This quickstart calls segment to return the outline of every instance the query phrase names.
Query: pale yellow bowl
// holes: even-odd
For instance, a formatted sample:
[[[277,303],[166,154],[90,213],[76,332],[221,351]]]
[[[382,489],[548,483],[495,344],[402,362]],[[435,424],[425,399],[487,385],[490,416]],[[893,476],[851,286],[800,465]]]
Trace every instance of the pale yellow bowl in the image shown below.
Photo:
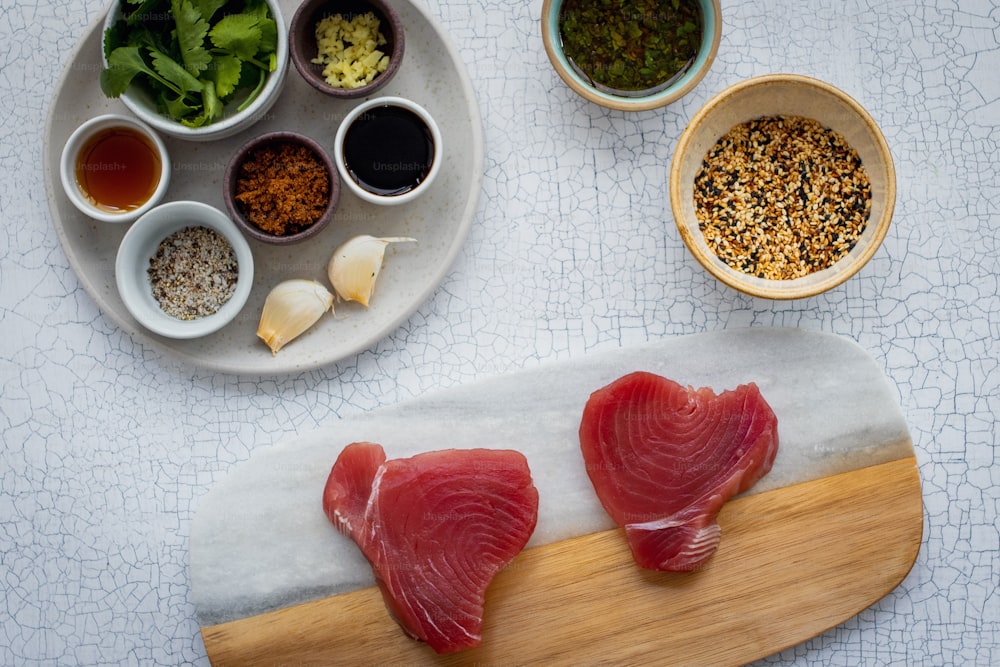
[[[842,91],[822,81],[796,74],[774,74],[751,78],[727,88],[707,102],[693,117],[679,139],[672,162],[669,181],[671,207],[676,225],[685,244],[700,264],[724,284],[749,295],[776,300],[804,298],[824,292],[842,283],[859,271],[878,250],[890,226],[896,195],[895,172],[890,150],[876,123],[861,105]],[[789,115],[810,118],[840,134],[858,153],[871,181],[871,210],[868,224],[857,244],[845,257],[826,269],[792,280],[769,280],[756,277],[732,268],[716,256],[706,242],[696,219],[694,199],[694,179],[705,158],[717,141],[737,125],[762,116]]]

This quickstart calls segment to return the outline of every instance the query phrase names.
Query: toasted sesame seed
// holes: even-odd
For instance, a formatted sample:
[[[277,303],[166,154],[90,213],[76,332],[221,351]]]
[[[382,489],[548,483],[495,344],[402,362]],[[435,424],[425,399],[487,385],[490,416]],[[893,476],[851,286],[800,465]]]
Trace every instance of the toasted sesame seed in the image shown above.
[[[795,116],[766,116],[733,127],[709,152],[694,180],[695,213],[707,244],[718,257],[733,269],[765,279],[793,279],[830,267],[850,252],[865,229],[871,210],[871,184],[859,155],[840,135],[812,119]]]

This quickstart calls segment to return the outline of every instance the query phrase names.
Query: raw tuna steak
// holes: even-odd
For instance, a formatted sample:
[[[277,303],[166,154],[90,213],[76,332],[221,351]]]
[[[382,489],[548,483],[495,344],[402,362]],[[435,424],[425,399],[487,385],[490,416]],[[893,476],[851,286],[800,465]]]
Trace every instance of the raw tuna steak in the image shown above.
[[[643,568],[671,571],[688,571],[696,568],[714,552],[721,538],[716,516],[727,499],[746,490],[770,470],[778,449],[777,419],[755,384],[745,384],[717,396],[710,388],[686,388],[673,381],[651,373],[635,371],[592,393],[585,407],[580,428],[581,447],[589,477],[604,508],[623,529],[635,560]]]
[[[382,446],[372,443],[355,443],[347,446],[336,460],[324,490],[323,509],[336,528],[355,541],[371,564],[390,614],[411,637],[424,641],[439,653],[448,653],[480,645],[486,589],[494,577],[524,548],[537,522],[538,497],[525,457],[516,451],[476,449],[428,452],[405,459],[386,460]]]

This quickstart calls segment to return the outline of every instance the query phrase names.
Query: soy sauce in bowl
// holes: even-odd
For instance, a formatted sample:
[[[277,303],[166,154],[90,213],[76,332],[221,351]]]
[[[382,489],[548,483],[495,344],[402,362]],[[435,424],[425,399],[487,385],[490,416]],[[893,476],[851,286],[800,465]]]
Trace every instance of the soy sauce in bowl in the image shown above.
[[[411,200],[426,190],[440,169],[442,144],[440,132],[435,122],[428,112],[417,104],[403,98],[386,97],[370,100],[352,111],[339,128],[334,148],[334,156],[343,181],[359,197],[373,203],[393,205]]]
[[[408,109],[392,105],[384,105],[371,108],[356,119],[347,131],[344,140],[344,158],[351,176],[360,186],[377,195],[390,196],[406,193],[419,185],[426,178],[434,158],[434,146],[430,130],[420,117]]]

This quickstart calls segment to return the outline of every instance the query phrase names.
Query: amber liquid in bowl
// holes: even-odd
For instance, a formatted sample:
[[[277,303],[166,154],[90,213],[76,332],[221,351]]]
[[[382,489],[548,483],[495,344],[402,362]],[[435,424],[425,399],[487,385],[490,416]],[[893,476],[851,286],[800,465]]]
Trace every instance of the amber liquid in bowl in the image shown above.
[[[160,182],[161,159],[154,146],[140,133],[128,127],[111,127],[98,132],[85,143],[78,154],[75,171],[76,179],[82,195],[98,208],[109,213],[126,212],[137,209],[151,198]]]

